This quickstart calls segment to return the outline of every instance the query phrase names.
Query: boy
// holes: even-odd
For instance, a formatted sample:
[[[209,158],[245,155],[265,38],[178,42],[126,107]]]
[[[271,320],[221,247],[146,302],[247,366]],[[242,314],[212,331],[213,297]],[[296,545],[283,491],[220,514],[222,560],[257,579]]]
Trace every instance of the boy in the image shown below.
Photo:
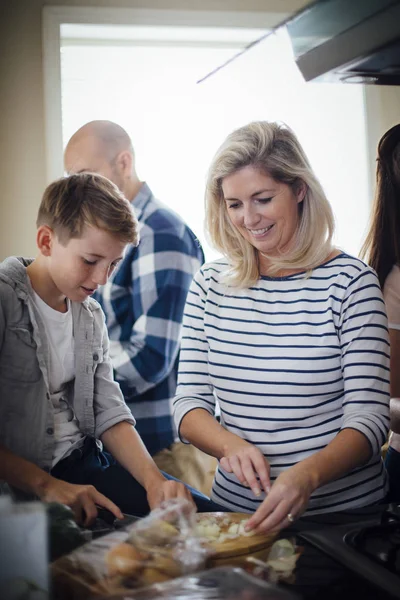
[[[105,313],[110,343],[110,356],[116,381],[120,384],[123,395],[136,420],[136,428],[158,467],[196,487],[209,493],[217,460],[203,453],[192,445],[185,444],[178,440],[172,417],[172,405],[176,390],[182,319],[187,294],[194,275],[204,262],[204,255],[198,240],[183,220],[155,197],[148,184],[140,179],[136,167],[136,158],[133,141],[126,130],[116,123],[106,120],[94,120],[85,124],[74,133],[65,148],[64,165],[67,173],[92,172],[105,176],[118,186],[133,208],[139,222],[141,243],[127,252],[119,269],[95,295]],[[125,310],[128,303],[131,310]]]
[[[35,260],[10,257],[0,264],[0,479],[13,488],[17,495],[23,493],[36,496],[45,501],[57,501],[71,506],[78,522],[89,525],[97,515],[96,506],[104,507],[121,519],[124,512],[142,515],[165,499],[179,496],[192,500],[191,494],[181,482],[164,477],[148,453],[134,427],[135,421],[125,404],[118,384],[114,382],[108,351],[109,342],[101,308],[90,296],[106,281],[123,257],[127,243],[138,245],[138,225],[128,202],[113,183],[99,175],[83,173],[58,180],[47,187],[40,206],[37,221],[37,244],[39,252]],[[206,497],[197,496],[199,509],[209,510]],[[103,443],[111,455],[101,449]]]

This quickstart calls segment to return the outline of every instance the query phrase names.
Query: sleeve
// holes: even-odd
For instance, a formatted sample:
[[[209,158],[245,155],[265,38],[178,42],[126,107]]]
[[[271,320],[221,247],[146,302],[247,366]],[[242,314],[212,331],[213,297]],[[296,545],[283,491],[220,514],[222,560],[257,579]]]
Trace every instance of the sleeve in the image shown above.
[[[109,341],[103,311],[97,311],[101,318],[102,334],[102,348],[103,354],[102,361],[97,364],[94,376],[94,393],[95,435],[98,439],[106,430],[120,422],[126,421],[134,426],[136,422],[130,410],[125,403],[119,384],[114,380],[113,373],[113,369],[109,355]]]
[[[188,443],[179,433],[181,421],[187,413],[196,408],[203,408],[214,416],[216,403],[212,385],[209,374],[208,361],[208,343],[205,331],[204,322],[206,311],[206,283],[202,269],[196,275],[189,290],[183,320],[183,331],[179,365],[177,393],[173,403],[173,412],[176,429],[182,442]]]
[[[351,280],[347,288],[343,299],[338,333],[340,340],[342,355],[342,369],[344,381],[344,395],[343,406],[344,414],[342,428],[351,428],[359,431],[367,437],[374,455],[379,454],[381,446],[386,442],[389,424],[389,408],[390,358],[389,341],[385,306],[377,277],[373,270],[365,266],[362,271]]]
[[[174,231],[157,231],[149,235],[143,236],[131,264],[131,270],[133,314],[136,315],[129,341],[112,341],[111,356],[116,378],[121,385],[125,398],[143,394],[165,379],[173,369],[178,354],[181,334],[181,323],[187,294],[194,274],[201,265],[202,250],[188,234],[180,236]]]
[[[393,329],[400,330],[400,268],[396,265],[395,265],[385,281],[383,294],[384,296],[389,324],[389,329]]]

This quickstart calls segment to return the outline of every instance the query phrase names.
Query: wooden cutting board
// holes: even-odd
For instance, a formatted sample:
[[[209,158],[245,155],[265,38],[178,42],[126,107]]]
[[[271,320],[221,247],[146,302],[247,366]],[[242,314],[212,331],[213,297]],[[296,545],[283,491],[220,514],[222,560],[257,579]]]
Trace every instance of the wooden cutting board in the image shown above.
[[[210,541],[209,544],[212,554],[212,561],[215,565],[218,560],[218,564],[229,563],[228,558],[248,556],[256,554],[260,556],[260,550],[263,555],[268,553],[271,546],[277,536],[276,532],[271,534],[254,534],[251,536],[240,536],[233,539],[228,539],[222,542],[216,542]],[[233,523],[239,523],[245,519],[247,520],[251,515],[244,513],[234,513],[213,512],[209,513],[197,513],[197,523],[208,522],[210,518],[216,521],[221,527],[223,533]],[[229,518],[229,522],[226,526],[224,522]]]

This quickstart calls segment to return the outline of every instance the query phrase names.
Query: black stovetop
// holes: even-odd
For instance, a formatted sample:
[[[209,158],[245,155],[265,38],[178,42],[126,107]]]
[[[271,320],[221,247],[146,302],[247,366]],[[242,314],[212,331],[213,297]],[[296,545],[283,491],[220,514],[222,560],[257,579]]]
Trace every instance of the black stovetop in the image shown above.
[[[383,505],[338,513],[302,518],[293,527],[282,532],[283,537],[295,536],[297,544],[303,548],[303,552],[298,561],[296,571],[296,582],[289,587],[305,600],[338,600],[385,600],[400,599],[400,508],[393,505]]]

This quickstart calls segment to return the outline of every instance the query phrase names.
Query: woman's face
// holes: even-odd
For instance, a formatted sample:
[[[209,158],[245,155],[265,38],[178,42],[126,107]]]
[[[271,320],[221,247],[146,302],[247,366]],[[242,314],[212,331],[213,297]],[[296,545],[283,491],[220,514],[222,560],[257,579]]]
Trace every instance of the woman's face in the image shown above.
[[[252,166],[247,166],[224,178],[222,182],[222,190],[228,214],[232,224],[239,232],[247,240],[261,253],[273,256],[285,254],[290,248],[293,241],[298,224],[299,217],[298,204],[303,200],[305,193],[305,185],[300,186],[296,194],[289,185],[277,181],[265,173]]]

